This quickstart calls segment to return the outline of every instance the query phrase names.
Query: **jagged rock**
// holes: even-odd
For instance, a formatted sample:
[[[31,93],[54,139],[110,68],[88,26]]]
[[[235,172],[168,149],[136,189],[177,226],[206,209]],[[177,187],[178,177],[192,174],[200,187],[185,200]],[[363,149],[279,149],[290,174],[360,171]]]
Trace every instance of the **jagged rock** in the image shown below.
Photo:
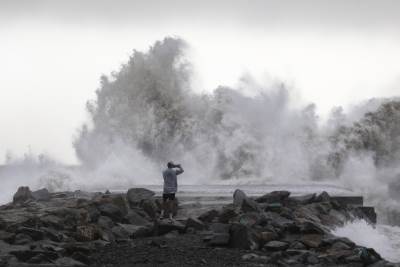
[[[345,243],[344,242],[338,241],[339,242],[335,242],[331,247],[331,249],[342,250],[347,250],[351,249],[351,247]]]
[[[290,244],[290,249],[298,250],[302,250],[306,249],[306,247],[303,243],[299,241],[296,241]]]
[[[289,246],[289,244],[285,242],[279,241],[268,241],[263,247],[265,250],[270,251],[277,251],[286,250]]]
[[[209,226],[209,228],[212,232],[217,233],[229,233],[231,225],[230,224],[220,223],[211,223]]]
[[[150,222],[143,217],[139,215],[136,211],[132,210],[130,210],[126,216],[126,218],[130,224],[142,226],[149,224]]]
[[[312,203],[314,201],[315,201],[316,196],[315,192],[314,194],[310,194],[302,196],[290,197],[290,201],[291,200],[300,205],[304,205]]]
[[[257,224],[261,221],[261,216],[259,213],[255,212],[249,212],[244,214],[243,214],[238,217],[238,222],[243,225],[251,227]]]
[[[15,236],[13,244],[18,245],[23,245],[28,244],[32,242],[33,242],[33,240],[29,235],[21,233],[20,233]]]
[[[98,206],[98,210],[100,211],[101,215],[110,217],[113,220],[119,222],[121,221],[124,215],[123,214],[123,213],[119,207],[111,203],[106,203]]]
[[[243,200],[247,198],[247,196],[242,190],[238,189],[236,189],[233,194],[233,204],[238,207],[241,207],[242,205]]]
[[[186,223],[186,227],[188,228],[191,227],[197,230],[203,230],[207,227],[206,226],[201,220],[191,217],[189,217]]]
[[[163,235],[172,231],[184,232],[185,228],[185,226],[179,222],[177,221],[170,222],[164,221],[158,221],[155,225],[155,233],[158,235]]]
[[[245,226],[240,224],[235,223],[231,225],[230,233],[231,231],[230,240],[230,246],[234,248],[247,249],[253,250],[259,248],[257,237],[254,231],[248,227]]]
[[[3,240],[9,243],[12,243],[16,235],[14,234],[16,233],[5,232],[7,231],[0,230],[0,240]]]
[[[210,239],[209,241],[209,245],[214,246],[226,246],[229,244],[230,240],[230,235],[227,233],[215,233],[213,234],[212,234]]]
[[[256,202],[263,203],[279,203],[283,202],[289,198],[290,192],[286,191],[273,191],[255,199]]]
[[[222,223],[229,223],[230,221],[238,216],[238,214],[234,206],[231,206],[229,205],[224,207],[219,215],[219,217],[218,221]]]
[[[151,199],[155,194],[156,193],[152,191],[144,188],[132,188],[127,191],[126,197],[131,208],[132,207],[139,205],[141,201],[147,199]]]
[[[33,198],[32,193],[29,187],[25,186],[20,186],[17,191],[14,195],[13,198],[13,204],[23,203],[29,200],[32,200]]]
[[[16,232],[16,233],[20,234],[24,234],[30,236],[33,240],[37,241],[38,240],[42,240],[44,237],[44,232],[40,230],[32,228],[26,227],[19,227]]]
[[[198,219],[204,222],[208,222],[209,223],[213,221],[217,216],[218,218],[219,212],[217,210],[213,209],[208,211],[207,211],[202,214],[198,217]]]
[[[300,240],[300,241],[308,247],[313,248],[317,248],[321,245],[322,241],[322,236],[317,234],[307,234],[302,236]]]
[[[243,212],[256,212],[260,210],[260,208],[258,206],[257,202],[249,198],[244,198],[242,202],[241,208]]]
[[[318,202],[328,202],[330,201],[330,197],[328,193],[325,191],[324,191],[321,193],[317,196],[316,195],[315,201]]]
[[[119,224],[119,226],[123,228],[126,232],[127,233],[129,238],[138,238],[145,237],[149,236],[153,234],[153,229],[149,225],[145,226],[141,226],[129,224]]]
[[[157,207],[155,203],[152,199],[143,199],[140,205],[142,209],[146,212],[149,217],[153,219],[156,218],[157,214]]]
[[[263,244],[268,243],[266,242],[272,241],[278,239],[278,235],[274,232],[268,231],[264,231],[259,234],[260,242]]]
[[[83,263],[68,257],[63,257],[58,259],[54,262],[59,266],[69,266],[74,267],[87,266]]]
[[[49,191],[45,188],[38,190],[31,193],[33,197],[36,201],[49,201],[51,198]]]
[[[331,247],[334,243],[338,242],[343,243],[350,247],[350,248],[354,248],[355,247],[355,243],[349,239],[345,237],[338,237],[332,236],[334,237],[329,237],[322,239],[322,246],[327,246]]]

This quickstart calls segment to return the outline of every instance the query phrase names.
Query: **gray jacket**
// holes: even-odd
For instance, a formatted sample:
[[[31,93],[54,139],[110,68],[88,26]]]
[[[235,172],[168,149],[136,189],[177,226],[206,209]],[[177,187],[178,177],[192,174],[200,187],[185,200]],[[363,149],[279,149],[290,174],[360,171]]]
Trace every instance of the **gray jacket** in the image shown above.
[[[177,169],[177,170],[173,168],[169,168],[165,170],[162,172],[164,181],[163,193],[167,194],[176,193],[178,188],[177,183],[177,175],[178,175],[184,172],[185,171],[181,168]]]

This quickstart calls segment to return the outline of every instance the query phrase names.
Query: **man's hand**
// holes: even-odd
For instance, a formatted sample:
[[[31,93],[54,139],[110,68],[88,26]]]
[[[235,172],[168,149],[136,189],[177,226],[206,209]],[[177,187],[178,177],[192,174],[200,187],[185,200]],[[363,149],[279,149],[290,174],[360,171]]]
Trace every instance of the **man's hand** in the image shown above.
[[[184,171],[180,164],[178,164],[174,166],[177,167],[179,170],[176,171],[177,176],[178,175],[184,172]]]

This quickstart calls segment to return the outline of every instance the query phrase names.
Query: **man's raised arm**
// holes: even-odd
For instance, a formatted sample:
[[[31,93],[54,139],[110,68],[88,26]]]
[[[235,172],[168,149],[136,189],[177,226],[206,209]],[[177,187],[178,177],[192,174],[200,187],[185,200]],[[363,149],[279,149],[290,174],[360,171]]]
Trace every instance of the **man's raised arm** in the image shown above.
[[[176,175],[182,174],[184,171],[180,164],[179,164],[175,166],[179,169],[177,170],[176,171]]]

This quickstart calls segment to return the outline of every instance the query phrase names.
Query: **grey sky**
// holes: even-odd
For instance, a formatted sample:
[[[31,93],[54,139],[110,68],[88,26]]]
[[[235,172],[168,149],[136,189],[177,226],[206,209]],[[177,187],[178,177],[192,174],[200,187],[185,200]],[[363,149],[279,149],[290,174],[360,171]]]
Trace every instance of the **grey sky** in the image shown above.
[[[74,163],[74,156],[71,144],[72,138],[80,124],[86,120],[84,106],[87,100],[93,98],[101,74],[117,70],[120,64],[126,61],[133,49],[145,50],[156,40],[163,39],[167,34],[183,37],[192,47],[189,56],[195,67],[194,89],[209,91],[221,84],[234,85],[243,73],[250,73],[262,82],[274,80],[283,80],[294,87],[294,95],[305,102],[314,101],[321,112],[326,114],[333,105],[348,105],[372,97],[388,97],[399,94],[400,66],[400,1],[343,0],[337,1],[316,0],[244,1],[198,1],[158,0],[138,1],[70,0],[66,1],[48,0],[0,0],[0,119],[0,158],[9,149],[19,156],[31,147],[35,153],[47,152],[59,159]]]

